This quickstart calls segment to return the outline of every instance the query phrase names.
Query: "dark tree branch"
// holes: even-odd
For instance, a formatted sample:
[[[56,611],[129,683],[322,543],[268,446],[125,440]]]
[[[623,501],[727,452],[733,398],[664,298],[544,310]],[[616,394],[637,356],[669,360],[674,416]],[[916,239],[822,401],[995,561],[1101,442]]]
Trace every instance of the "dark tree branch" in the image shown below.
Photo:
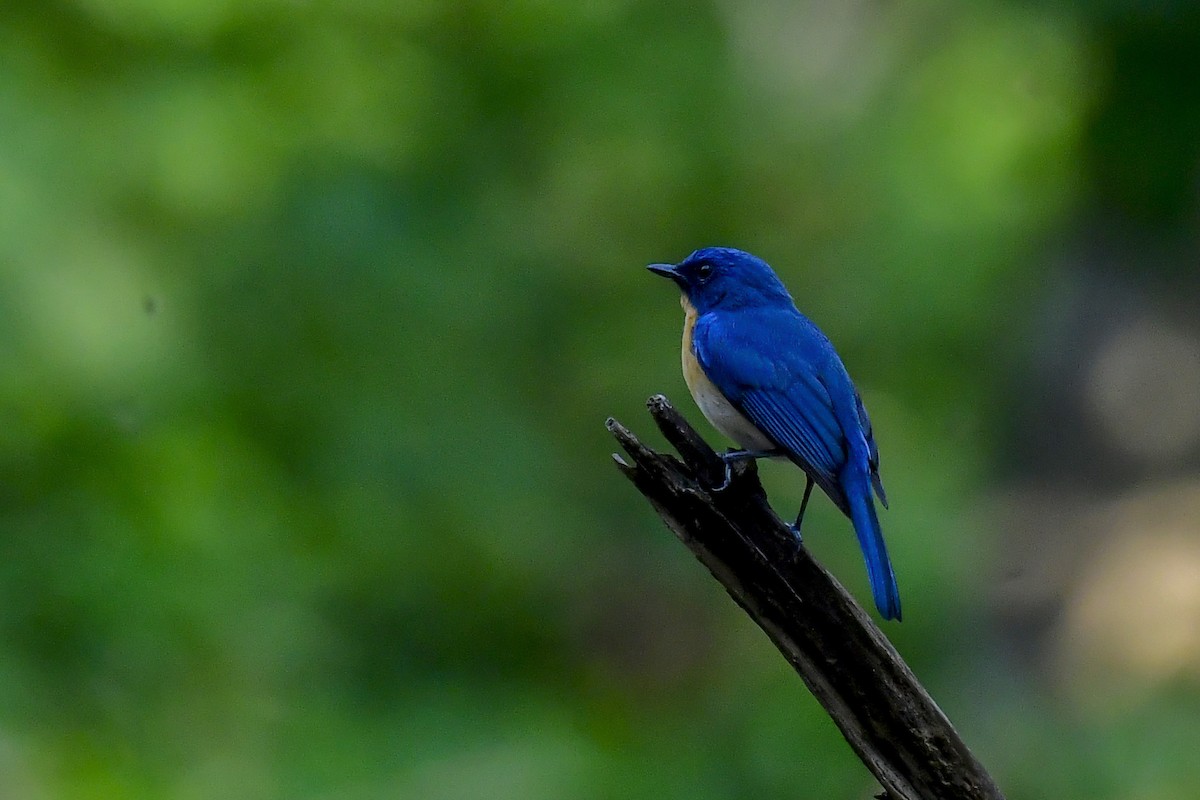
[[[729,488],[716,492],[724,477],[724,464],[663,396],[655,396],[647,403],[657,425],[683,459],[649,449],[614,418],[606,424],[629,458],[613,455],[619,468],[649,500],[666,523],[771,639],[833,719],[855,752],[894,800],[1003,800],[1002,793],[880,630],[835,579],[811,557],[769,507],[753,462],[738,462]]]

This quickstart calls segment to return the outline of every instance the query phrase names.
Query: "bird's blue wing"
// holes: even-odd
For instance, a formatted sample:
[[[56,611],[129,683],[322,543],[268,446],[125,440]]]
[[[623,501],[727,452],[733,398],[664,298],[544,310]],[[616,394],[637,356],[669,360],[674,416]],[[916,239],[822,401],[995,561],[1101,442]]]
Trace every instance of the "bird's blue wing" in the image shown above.
[[[874,439],[870,420],[860,395],[856,390],[855,397],[858,417],[868,449],[868,464],[870,477],[876,494],[884,508],[888,508],[888,503],[885,491],[879,473],[879,454],[877,445]]]
[[[799,465],[852,521],[864,558],[875,603],[885,619],[901,619],[901,608],[896,581],[871,497],[872,484],[881,501],[887,504],[878,472],[879,456],[865,408],[825,336],[796,312],[769,311],[728,316],[706,315],[697,320],[692,343],[698,360],[707,377],[743,415]],[[847,460],[853,451],[866,461],[847,469]]]
[[[772,349],[772,342],[803,343],[805,333],[798,319],[788,314],[741,319],[738,324],[724,324],[718,319],[703,319],[696,324],[693,343],[698,361],[708,377],[733,405],[807,473],[844,512],[849,513],[847,501],[837,476],[846,459],[846,440],[835,414],[831,398],[804,346]]]

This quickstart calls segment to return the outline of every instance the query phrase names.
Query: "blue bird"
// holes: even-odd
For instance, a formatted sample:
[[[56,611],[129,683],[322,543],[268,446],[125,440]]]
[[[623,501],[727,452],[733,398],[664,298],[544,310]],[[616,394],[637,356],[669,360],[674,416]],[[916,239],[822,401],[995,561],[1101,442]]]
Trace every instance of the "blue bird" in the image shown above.
[[[700,410],[716,429],[744,449],[724,453],[727,484],[731,461],[785,456],[804,471],[808,480],[794,528],[797,538],[814,482],[850,518],[862,549],[875,604],[885,620],[902,618],[898,588],[875,509],[872,490],[886,509],[887,500],[879,474],[879,456],[866,410],[842,362],[828,338],[797,309],[788,291],[767,263],[748,253],[733,248],[711,247],[695,251],[679,264],[652,264],[647,269],[673,280],[680,287],[685,315],[682,352],[684,379]]]

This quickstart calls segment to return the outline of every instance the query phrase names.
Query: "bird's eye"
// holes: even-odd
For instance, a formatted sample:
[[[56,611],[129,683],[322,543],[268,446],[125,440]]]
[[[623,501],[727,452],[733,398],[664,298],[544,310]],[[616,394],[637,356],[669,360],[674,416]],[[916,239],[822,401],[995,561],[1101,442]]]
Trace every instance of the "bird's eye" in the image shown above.
[[[714,267],[709,263],[703,263],[698,266],[696,271],[697,277],[701,280],[705,280],[712,276]]]

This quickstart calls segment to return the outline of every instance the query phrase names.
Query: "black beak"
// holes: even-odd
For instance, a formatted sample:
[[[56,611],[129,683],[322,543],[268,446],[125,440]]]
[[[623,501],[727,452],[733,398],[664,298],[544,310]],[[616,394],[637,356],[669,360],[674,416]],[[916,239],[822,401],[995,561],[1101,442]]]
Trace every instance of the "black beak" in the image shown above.
[[[681,277],[675,265],[667,264],[651,264],[647,266],[648,270],[658,275],[672,279],[677,283],[680,283]]]

